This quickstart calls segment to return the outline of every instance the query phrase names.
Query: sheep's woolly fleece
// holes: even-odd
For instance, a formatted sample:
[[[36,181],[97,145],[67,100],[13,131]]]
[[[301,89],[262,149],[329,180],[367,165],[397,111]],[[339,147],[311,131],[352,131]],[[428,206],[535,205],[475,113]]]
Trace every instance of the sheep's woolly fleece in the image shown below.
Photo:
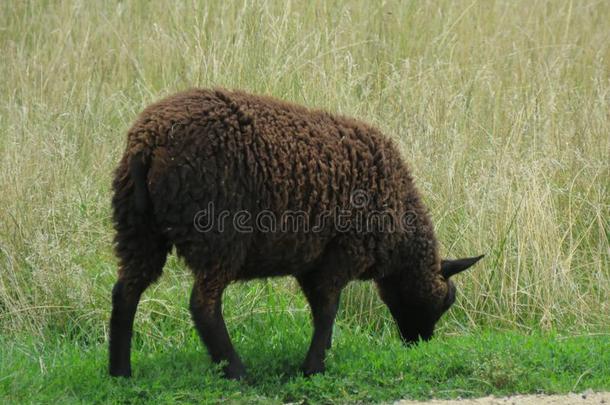
[[[169,97],[146,108],[129,131],[127,147],[114,178],[114,219],[117,230],[117,252],[122,261],[122,272],[126,272],[135,256],[158,262],[173,245],[193,270],[211,278],[224,277],[220,282],[278,275],[297,274],[315,265],[329,249],[342,251],[350,261],[348,279],[379,279],[401,270],[400,278],[408,277],[414,294],[439,302],[447,293],[447,285],[440,274],[440,262],[432,223],[416,189],[408,168],[393,142],[374,127],[353,119],[303,107],[267,97],[256,96],[239,91],[194,89]],[[285,232],[239,232],[229,224],[221,231],[199,232],[193,225],[193,218],[211,205],[218,211],[236,212],[244,209],[254,216],[266,209],[278,218],[287,211],[305,212],[309,218],[316,218],[345,209],[365,214],[376,211],[410,213],[411,222],[408,230],[381,232],[374,230],[338,230],[333,220],[325,221],[320,232],[308,232],[296,229]],[[134,181],[130,177],[134,166],[143,167],[148,201],[133,201]],[[145,236],[133,230],[143,209],[150,209]],[[353,196],[357,190],[363,193],[366,205],[354,207]],[[145,277],[156,278],[157,273]]]

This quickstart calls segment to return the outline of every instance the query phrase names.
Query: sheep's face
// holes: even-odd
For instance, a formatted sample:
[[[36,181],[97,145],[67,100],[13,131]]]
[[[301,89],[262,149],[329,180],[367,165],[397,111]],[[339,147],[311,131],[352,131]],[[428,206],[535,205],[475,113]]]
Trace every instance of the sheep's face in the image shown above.
[[[443,291],[444,294],[434,295],[427,295],[424,297],[419,297],[412,293],[403,292],[401,301],[402,305],[395,317],[401,336],[406,344],[412,344],[417,343],[420,339],[426,341],[432,338],[436,324],[442,316],[451,306],[455,302],[456,290],[455,284],[450,280],[443,280],[438,282],[446,285],[444,286],[439,285],[438,291]]]
[[[470,267],[484,256],[455,260],[443,260],[441,266],[441,275],[439,275],[439,283],[434,291],[443,291],[439,294],[426,293],[422,296],[411,291],[407,285],[402,286],[394,280],[388,280],[388,282],[379,282],[381,297],[388,306],[397,324],[405,344],[412,344],[422,340],[427,341],[433,336],[435,325],[441,317],[453,304],[456,298],[456,287],[450,277]]]

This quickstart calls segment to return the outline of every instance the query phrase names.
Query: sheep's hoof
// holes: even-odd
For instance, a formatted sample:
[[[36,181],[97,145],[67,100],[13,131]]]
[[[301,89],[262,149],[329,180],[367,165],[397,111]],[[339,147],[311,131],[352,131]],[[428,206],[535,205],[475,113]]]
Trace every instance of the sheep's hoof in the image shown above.
[[[320,363],[321,364],[309,365],[304,365],[302,368],[303,373],[305,377],[309,377],[318,374],[324,373],[325,369],[325,368],[324,364]]]
[[[109,372],[110,376],[115,377],[119,377],[130,378],[131,376],[131,369],[129,368],[125,369],[111,369]]]
[[[241,364],[234,364],[232,365],[227,365],[223,370],[225,378],[233,380],[240,380],[244,379],[246,375],[246,371],[244,366]]]

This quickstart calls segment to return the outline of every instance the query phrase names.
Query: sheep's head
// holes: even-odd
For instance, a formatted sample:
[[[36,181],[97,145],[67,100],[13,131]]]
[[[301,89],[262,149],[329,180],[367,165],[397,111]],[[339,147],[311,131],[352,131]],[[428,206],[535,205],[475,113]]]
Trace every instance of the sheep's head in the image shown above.
[[[447,311],[455,301],[456,291],[455,285],[451,279],[451,277],[469,268],[485,256],[483,255],[480,256],[453,260],[446,259],[441,261],[441,273],[443,278],[447,285],[447,294],[446,294],[443,306],[443,313]]]
[[[467,269],[480,260],[482,256],[453,260],[442,260],[438,283],[434,283],[433,291],[414,291],[408,284],[395,279],[379,280],[378,284],[380,293],[383,300],[388,306],[397,324],[404,342],[412,345],[420,340],[428,340],[433,336],[435,325],[441,317],[455,302],[456,292],[456,287],[451,277]]]

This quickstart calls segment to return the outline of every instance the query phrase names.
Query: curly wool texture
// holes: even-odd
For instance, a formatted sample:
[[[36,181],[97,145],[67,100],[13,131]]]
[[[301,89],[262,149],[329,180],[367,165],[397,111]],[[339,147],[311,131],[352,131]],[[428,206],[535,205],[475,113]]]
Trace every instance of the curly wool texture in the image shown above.
[[[447,286],[440,273],[440,261],[432,223],[415,187],[409,171],[393,142],[374,127],[353,119],[306,108],[267,97],[256,96],[238,91],[194,89],[167,98],[146,108],[129,131],[127,147],[115,176],[113,201],[117,248],[124,278],[155,278],[159,276],[129,267],[137,259],[156,260],[173,246],[198,276],[221,285],[235,280],[284,275],[300,275],[320,266],[330,252],[340,252],[350,260],[328,271],[328,278],[365,279],[399,278],[412,294],[440,304],[447,293]],[[195,215],[211,206],[216,213],[246,211],[254,218],[263,211],[278,219],[286,212],[304,212],[311,225],[320,223],[319,218],[326,218],[316,231],[299,229],[271,232],[255,228],[250,232],[240,232],[228,221],[222,230],[198,231],[194,226]],[[393,232],[375,229],[337,229],[337,210],[347,210],[352,218],[382,212],[409,213],[409,230],[398,229]],[[137,203],[134,194],[136,180],[129,168],[135,162],[143,167],[148,201]],[[352,198],[357,191],[364,192],[366,205],[355,207]]]

